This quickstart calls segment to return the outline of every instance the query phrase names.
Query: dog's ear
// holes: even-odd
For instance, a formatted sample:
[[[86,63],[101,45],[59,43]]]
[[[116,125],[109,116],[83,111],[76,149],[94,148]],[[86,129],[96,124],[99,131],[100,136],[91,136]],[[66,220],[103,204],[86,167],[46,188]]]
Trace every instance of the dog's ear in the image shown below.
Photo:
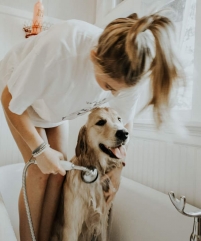
[[[75,148],[76,155],[78,158],[81,154],[81,156],[85,154],[87,151],[87,143],[86,130],[86,126],[84,126],[80,129],[77,142],[76,150]]]

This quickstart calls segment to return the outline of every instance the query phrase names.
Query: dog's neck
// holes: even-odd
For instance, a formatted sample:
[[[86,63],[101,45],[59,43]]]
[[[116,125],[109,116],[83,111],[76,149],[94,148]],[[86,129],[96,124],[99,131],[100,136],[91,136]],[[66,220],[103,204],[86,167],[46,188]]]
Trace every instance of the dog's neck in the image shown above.
[[[80,156],[75,159],[77,159],[75,164],[87,167],[88,166],[93,166],[97,168],[102,174],[103,175],[109,172],[113,169],[122,165],[122,160],[109,157],[109,156],[102,152],[98,152],[93,149],[88,149],[86,153],[81,155]]]

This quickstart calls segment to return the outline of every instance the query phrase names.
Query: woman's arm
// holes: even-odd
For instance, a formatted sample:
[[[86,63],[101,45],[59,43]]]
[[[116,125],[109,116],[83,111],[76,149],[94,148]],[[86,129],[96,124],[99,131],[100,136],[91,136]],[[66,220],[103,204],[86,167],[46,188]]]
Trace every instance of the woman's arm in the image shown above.
[[[14,113],[9,110],[9,104],[12,98],[12,97],[7,87],[6,86],[2,94],[1,99],[2,105],[6,116],[9,120],[13,126],[18,132],[27,144],[29,147],[31,151],[32,151],[38,147],[38,146],[44,142],[43,140],[32,123],[26,110],[22,113],[24,114],[18,115]],[[43,173],[47,174],[55,172],[59,172],[61,175],[65,175],[65,171],[60,165],[58,160],[63,159],[63,155],[61,153],[54,150],[50,148],[47,148],[43,153],[36,158],[38,166]]]
[[[18,115],[14,113],[9,110],[9,104],[12,98],[11,94],[9,92],[7,87],[6,86],[2,94],[1,100],[2,104],[5,114],[10,121],[13,126],[18,132],[27,144],[31,150],[32,151],[38,146],[44,142],[43,140],[38,133],[36,129],[31,122],[31,121],[26,110],[22,115]]]

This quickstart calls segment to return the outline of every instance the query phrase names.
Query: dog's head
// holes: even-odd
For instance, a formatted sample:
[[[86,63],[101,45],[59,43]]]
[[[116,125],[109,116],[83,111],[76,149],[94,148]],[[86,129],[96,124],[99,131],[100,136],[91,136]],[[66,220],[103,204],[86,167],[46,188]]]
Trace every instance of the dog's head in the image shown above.
[[[125,146],[129,140],[129,134],[127,130],[124,126],[121,118],[116,111],[110,108],[95,108],[90,114],[87,121],[86,125],[82,127],[79,134],[78,141],[76,149],[76,156],[84,155],[89,149],[93,149],[96,153],[100,153],[100,155],[105,155],[111,158],[120,159],[124,159],[126,154],[125,151]]]

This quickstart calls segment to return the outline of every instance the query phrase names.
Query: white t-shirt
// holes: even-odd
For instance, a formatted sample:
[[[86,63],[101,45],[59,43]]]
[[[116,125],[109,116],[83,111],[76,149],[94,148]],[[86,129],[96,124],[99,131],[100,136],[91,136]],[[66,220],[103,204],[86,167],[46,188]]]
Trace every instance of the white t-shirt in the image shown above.
[[[95,78],[93,67],[90,57],[90,51],[97,45],[98,39],[103,30],[91,24],[77,20],[69,20],[53,26],[47,31],[43,32],[36,36],[30,38],[15,46],[0,63],[0,95],[6,84],[12,97],[8,108],[13,112],[20,115],[27,109],[31,119],[34,125],[40,127],[54,127],[66,120],[73,119],[87,112],[96,107],[108,102],[111,107],[118,111],[125,124],[129,122],[134,115],[138,94],[136,88],[133,87],[126,90],[121,90],[117,96],[113,96],[110,91],[104,91],[98,84]]]

